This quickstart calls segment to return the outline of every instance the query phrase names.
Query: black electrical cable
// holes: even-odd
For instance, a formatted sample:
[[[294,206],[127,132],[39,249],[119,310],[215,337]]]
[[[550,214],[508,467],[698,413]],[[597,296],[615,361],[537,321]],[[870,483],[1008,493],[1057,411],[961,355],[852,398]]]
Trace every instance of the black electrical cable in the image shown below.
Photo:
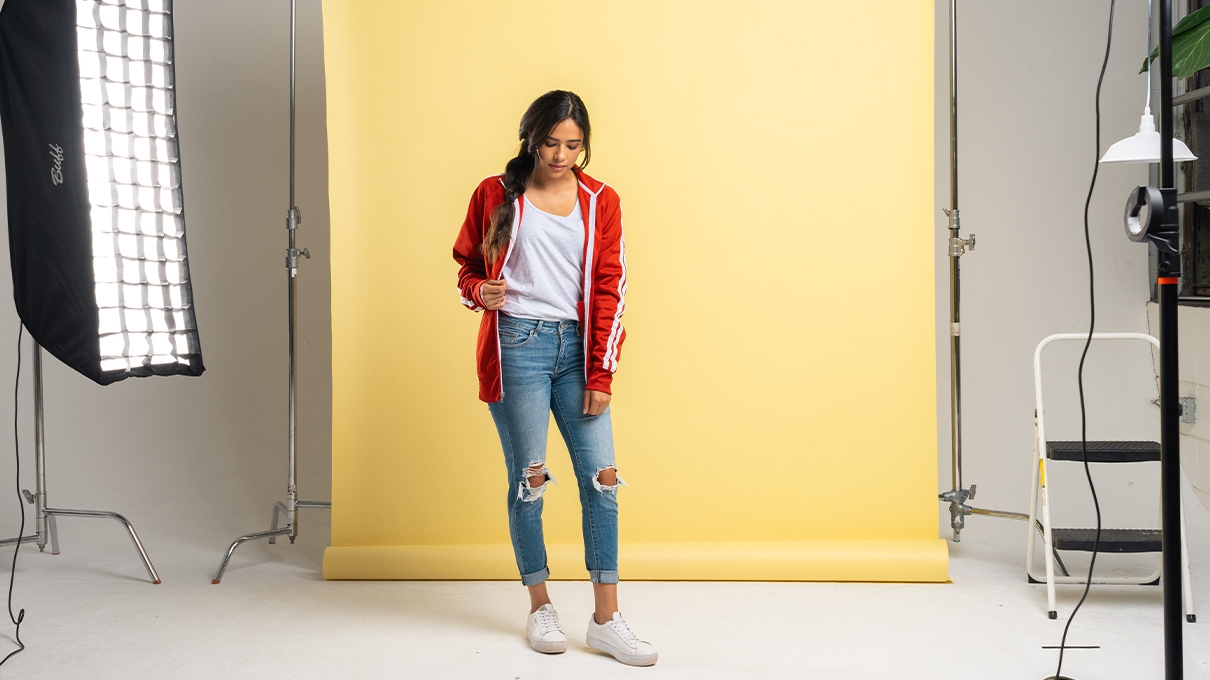
[[[1110,0],[1109,7],[1108,32],[1105,53],[1097,83],[1095,101],[1095,129],[1096,151],[1092,176],[1084,208],[1083,221],[1089,276],[1090,325],[1087,339],[1082,352],[1078,372],[1078,383],[1081,423],[1081,446],[1083,463],[1096,514],[1096,530],[1086,584],[1082,596],[1067,620],[1059,648],[1059,658],[1055,678],[1063,679],[1061,672],[1067,636],[1073,620],[1089,594],[1102,530],[1102,520],[1099,502],[1088,461],[1086,428],[1087,422],[1083,379],[1085,362],[1093,337],[1096,319],[1094,277],[1094,267],[1089,228],[1089,210],[1098,175],[1101,143],[1101,119],[1100,102],[1102,86],[1112,45],[1114,13],[1116,0]]]
[[[26,520],[25,505],[20,486],[20,475],[18,401],[20,381],[21,357],[21,346],[23,338],[24,327],[21,323],[17,343],[17,366],[14,393],[14,446],[16,465],[16,474],[17,494],[21,512],[20,528],[14,549],[8,594],[8,612],[11,620],[15,627],[15,637],[18,647],[0,660],[0,665],[6,662],[14,655],[24,650],[25,646],[20,638],[19,630],[25,614],[25,609],[20,609],[17,615],[13,616],[12,601],[17,555],[22,542]]]

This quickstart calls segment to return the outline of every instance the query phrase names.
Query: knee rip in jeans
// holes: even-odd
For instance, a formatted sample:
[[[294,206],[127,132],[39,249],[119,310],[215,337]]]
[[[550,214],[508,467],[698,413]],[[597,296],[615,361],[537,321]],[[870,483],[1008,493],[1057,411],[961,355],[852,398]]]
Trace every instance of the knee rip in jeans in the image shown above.
[[[628,485],[617,473],[615,466],[606,466],[598,469],[594,474],[593,479],[594,488],[598,491],[604,493],[613,493],[621,486]],[[607,476],[613,477],[613,484],[602,484],[601,479],[602,473],[606,472],[613,473]]]
[[[557,482],[541,461],[534,461],[523,472],[524,477],[519,484],[518,499],[527,502],[534,502],[541,498],[545,491],[548,483]],[[534,486],[533,478],[544,478],[540,485]]]

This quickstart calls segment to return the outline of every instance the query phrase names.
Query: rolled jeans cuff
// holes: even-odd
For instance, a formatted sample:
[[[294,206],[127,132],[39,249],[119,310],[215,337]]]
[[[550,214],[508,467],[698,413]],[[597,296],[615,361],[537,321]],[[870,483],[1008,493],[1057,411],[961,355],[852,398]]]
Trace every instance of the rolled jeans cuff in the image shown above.
[[[539,571],[528,574],[523,574],[521,578],[522,584],[525,586],[532,586],[540,584],[546,581],[549,577],[550,572],[548,566]]]
[[[619,580],[618,570],[589,570],[591,583],[610,584],[617,584]]]

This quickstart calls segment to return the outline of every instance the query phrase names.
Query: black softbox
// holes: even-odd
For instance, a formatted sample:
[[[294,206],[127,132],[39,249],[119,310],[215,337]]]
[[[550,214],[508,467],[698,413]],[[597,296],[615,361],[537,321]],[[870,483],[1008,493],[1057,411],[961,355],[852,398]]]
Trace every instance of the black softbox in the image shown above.
[[[0,10],[0,120],[3,126],[11,262],[16,309],[35,341],[64,363],[102,385],[133,376],[178,374],[199,375],[204,371],[196,327],[185,244],[175,112],[171,0],[6,0]]]

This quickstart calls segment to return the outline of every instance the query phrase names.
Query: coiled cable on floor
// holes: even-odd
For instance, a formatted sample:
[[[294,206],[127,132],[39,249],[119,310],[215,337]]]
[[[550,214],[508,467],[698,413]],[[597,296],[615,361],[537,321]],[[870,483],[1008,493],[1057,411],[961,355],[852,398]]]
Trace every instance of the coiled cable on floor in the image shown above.
[[[1084,603],[1090,591],[1102,530],[1102,518],[1095,486],[1088,461],[1087,442],[1087,420],[1083,378],[1086,358],[1092,341],[1096,318],[1094,275],[1094,267],[1089,228],[1089,210],[1097,179],[1100,159],[1101,133],[1101,118],[1100,101],[1103,82],[1112,45],[1115,0],[1110,0],[1106,49],[1097,83],[1095,99],[1095,130],[1096,152],[1093,172],[1084,207],[1083,224],[1089,275],[1090,326],[1079,364],[1078,375],[1078,385],[1081,425],[1081,447],[1083,464],[1096,514],[1096,529],[1088,574],[1083,594],[1067,620],[1059,647],[1059,658],[1055,678],[1060,680],[1064,677],[1061,673],[1067,636],[1074,618]]]
[[[20,638],[19,630],[25,614],[25,609],[21,609],[14,616],[12,601],[17,557],[24,533],[26,516],[25,509],[25,502],[21,492],[20,481],[19,432],[19,403],[18,399],[19,395],[21,362],[21,349],[24,327],[22,323],[19,328],[17,343],[17,365],[14,392],[14,449],[16,465],[15,477],[21,518],[19,530],[14,548],[8,593],[8,612],[11,620],[15,627],[15,637],[18,647],[0,660],[1,666],[14,655],[24,650],[25,646]]]

